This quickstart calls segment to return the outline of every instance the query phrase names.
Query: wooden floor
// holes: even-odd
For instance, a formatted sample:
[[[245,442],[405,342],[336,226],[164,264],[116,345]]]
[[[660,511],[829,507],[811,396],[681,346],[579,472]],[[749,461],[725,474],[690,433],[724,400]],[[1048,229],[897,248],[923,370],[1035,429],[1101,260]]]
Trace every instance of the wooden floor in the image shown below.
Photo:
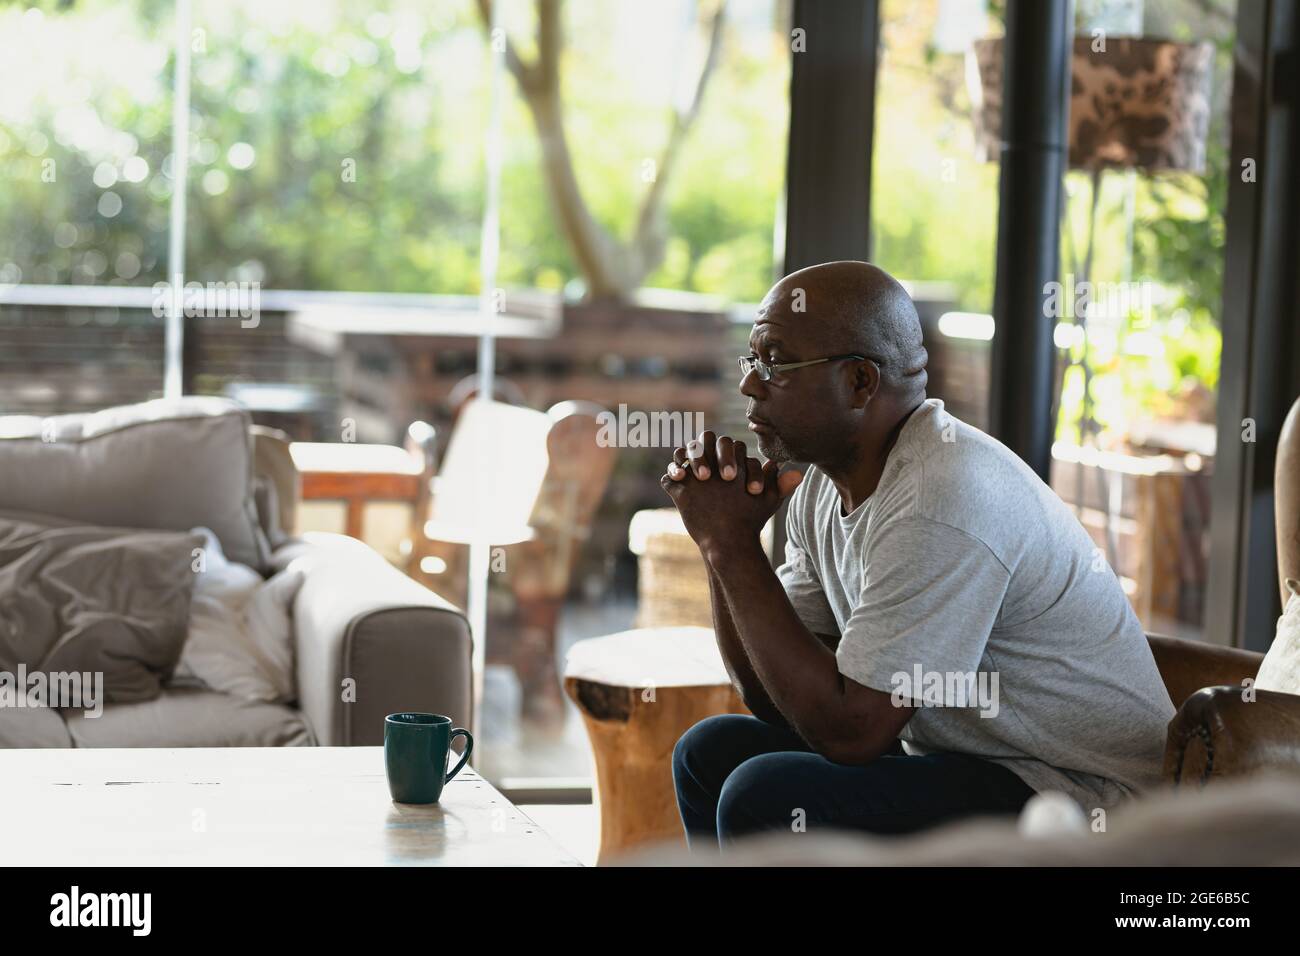
[[[395,805],[388,794],[381,747],[302,748],[217,748],[0,751],[0,819],[6,822],[0,862],[6,865],[200,865],[375,866],[380,865],[507,866],[572,866],[580,864],[540,827],[468,767],[446,786],[439,806]]]

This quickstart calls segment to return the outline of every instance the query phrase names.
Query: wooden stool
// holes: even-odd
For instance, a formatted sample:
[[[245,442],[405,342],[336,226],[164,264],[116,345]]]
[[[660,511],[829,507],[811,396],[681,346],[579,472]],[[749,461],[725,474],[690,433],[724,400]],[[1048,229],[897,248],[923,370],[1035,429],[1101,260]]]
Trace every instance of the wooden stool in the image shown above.
[[[685,843],[672,780],[671,758],[676,742],[686,730],[705,717],[726,713],[748,713],[730,681],[711,629],[698,626],[639,629],[580,641],[567,652],[564,685],[583,717],[592,747],[596,775],[595,798],[601,829],[598,865],[631,848],[668,839]]]

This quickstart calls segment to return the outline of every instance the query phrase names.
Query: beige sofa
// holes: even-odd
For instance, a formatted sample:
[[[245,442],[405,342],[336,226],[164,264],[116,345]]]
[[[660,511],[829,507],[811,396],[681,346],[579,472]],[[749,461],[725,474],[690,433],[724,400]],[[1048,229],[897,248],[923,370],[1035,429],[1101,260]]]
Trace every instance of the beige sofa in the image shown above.
[[[108,705],[98,718],[46,709],[0,708],[0,747],[114,747],[348,745],[382,743],[384,715],[401,709],[446,713],[467,728],[471,712],[471,635],[462,612],[394,568],[363,543],[336,534],[289,538],[282,523],[292,509],[294,476],[286,454],[267,433],[257,435],[244,408],[223,399],[195,397],[151,402],[90,414],[48,418],[0,417],[0,510],[51,515],[87,524],[185,531],[198,525],[212,529],[230,559],[270,574],[302,554],[312,559],[291,611],[298,701],[293,706],[247,701],[196,687],[167,686],[160,697],[146,702]]]

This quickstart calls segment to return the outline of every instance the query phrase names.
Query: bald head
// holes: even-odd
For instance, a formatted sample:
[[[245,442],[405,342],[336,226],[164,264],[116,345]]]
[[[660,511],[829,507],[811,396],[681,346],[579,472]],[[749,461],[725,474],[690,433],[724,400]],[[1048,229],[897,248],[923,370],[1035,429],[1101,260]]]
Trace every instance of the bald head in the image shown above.
[[[872,357],[881,363],[881,388],[904,400],[924,396],[927,377],[925,369],[928,357],[922,341],[921,325],[914,304],[902,286],[882,269],[865,262],[847,260],[821,264],[802,269],[782,279],[769,292],[758,309],[758,326],[770,320],[781,325],[794,344],[809,355],[855,353]]]

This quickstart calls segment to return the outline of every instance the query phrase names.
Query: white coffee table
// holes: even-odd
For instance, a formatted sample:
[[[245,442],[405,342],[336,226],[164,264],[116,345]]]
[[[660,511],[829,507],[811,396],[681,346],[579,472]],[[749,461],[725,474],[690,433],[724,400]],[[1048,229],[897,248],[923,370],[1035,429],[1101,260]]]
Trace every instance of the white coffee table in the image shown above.
[[[312,865],[575,866],[580,864],[507,799],[468,767],[445,787],[440,805],[395,805],[388,794],[381,747],[287,747],[283,748],[237,748],[0,750],[0,819],[6,822],[0,857],[6,865],[200,865]]]

